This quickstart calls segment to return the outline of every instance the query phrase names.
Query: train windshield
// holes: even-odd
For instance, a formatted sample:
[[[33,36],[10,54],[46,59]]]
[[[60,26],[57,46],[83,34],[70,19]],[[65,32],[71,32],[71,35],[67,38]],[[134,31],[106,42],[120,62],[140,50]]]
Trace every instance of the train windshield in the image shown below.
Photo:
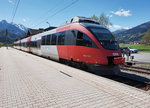
[[[89,28],[90,30],[94,35],[98,41],[99,41],[103,48],[111,50],[118,50],[119,48],[118,42],[115,40],[115,38],[110,31],[104,28],[95,27],[91,27]]]
[[[90,28],[93,33],[99,41],[108,40],[116,41],[115,40],[115,39],[113,35],[112,35],[110,31],[104,28]]]

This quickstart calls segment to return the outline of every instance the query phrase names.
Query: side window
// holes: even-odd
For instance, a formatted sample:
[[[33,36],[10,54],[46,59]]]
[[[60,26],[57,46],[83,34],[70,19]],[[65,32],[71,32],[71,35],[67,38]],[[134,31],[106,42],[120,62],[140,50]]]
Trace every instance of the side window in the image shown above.
[[[25,43],[23,43],[23,47],[25,47]]]
[[[64,40],[65,41],[64,44],[67,45],[76,45],[76,41],[77,33],[75,30],[67,30],[69,31],[65,31],[65,35]]]
[[[45,42],[46,36],[42,36],[42,45],[45,45]]]
[[[37,47],[37,41],[34,42],[35,47]]]
[[[32,41],[31,44],[32,47],[34,47],[34,41]]]
[[[30,41],[30,47],[32,47],[32,41]]]
[[[35,42],[33,40],[33,47],[35,47]]]
[[[83,33],[79,31],[78,30],[77,37],[76,45],[82,46],[89,47],[97,48],[96,44],[94,43],[90,37]]]
[[[40,48],[41,40],[37,40],[37,48]]]
[[[79,31],[77,34],[77,36],[76,45],[80,46],[84,46],[83,43],[83,33]]]
[[[46,45],[50,45],[50,41],[51,35],[47,35],[46,41]]]
[[[28,45],[27,47],[27,42],[25,42],[25,46],[27,49]]]
[[[52,34],[51,45],[56,45],[57,34],[56,36],[56,34]]]
[[[65,32],[61,32],[59,33],[58,34],[58,43],[56,44],[60,45],[64,45]]]

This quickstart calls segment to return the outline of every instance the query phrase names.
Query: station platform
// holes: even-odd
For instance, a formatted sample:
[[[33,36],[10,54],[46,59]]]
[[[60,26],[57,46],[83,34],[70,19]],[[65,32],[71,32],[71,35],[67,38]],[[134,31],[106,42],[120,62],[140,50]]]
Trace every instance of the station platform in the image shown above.
[[[40,57],[24,52],[11,48],[7,49],[3,46],[0,50],[0,108],[124,108],[150,108],[150,94],[144,91],[124,84],[99,76],[71,67]]]

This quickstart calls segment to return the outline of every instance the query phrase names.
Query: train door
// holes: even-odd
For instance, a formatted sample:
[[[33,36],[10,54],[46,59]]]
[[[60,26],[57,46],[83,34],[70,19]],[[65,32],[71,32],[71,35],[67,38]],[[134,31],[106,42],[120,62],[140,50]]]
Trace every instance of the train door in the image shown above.
[[[79,52],[78,56],[80,60],[79,61],[87,63],[89,63],[89,60],[91,62],[93,58],[93,55],[95,55],[94,51],[95,53],[95,50],[96,46],[97,47],[90,37],[86,34],[82,32],[78,31],[77,36],[76,44],[78,48]]]
[[[40,48],[41,44],[41,39],[40,39],[36,41],[37,45],[38,56],[39,54],[41,57],[42,53]]]
[[[74,59],[75,55],[74,50],[76,42],[76,31],[74,30],[69,30],[65,32],[65,42],[66,50],[65,48],[66,52],[65,55],[67,59],[72,60],[70,59]]]
[[[31,49],[31,38],[30,36],[27,40],[27,48],[28,50],[26,51],[32,52]]]

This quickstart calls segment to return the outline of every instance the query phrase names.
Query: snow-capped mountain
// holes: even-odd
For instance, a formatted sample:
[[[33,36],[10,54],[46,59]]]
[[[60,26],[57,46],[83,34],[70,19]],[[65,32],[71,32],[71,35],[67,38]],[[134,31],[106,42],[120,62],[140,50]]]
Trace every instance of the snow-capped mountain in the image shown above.
[[[0,31],[5,30],[7,29],[9,33],[14,33],[19,35],[20,34],[24,33],[25,31],[25,34],[28,30],[29,29],[24,26],[20,24],[18,24],[12,23],[12,24],[7,22],[6,20],[2,20],[1,22],[0,20]]]
[[[11,43],[12,42],[21,36],[27,33],[28,32],[28,28],[27,28],[21,24],[9,23],[5,20],[1,20],[3,21],[0,21],[0,41],[3,42],[5,41],[6,32],[6,28],[8,32],[8,39]]]

